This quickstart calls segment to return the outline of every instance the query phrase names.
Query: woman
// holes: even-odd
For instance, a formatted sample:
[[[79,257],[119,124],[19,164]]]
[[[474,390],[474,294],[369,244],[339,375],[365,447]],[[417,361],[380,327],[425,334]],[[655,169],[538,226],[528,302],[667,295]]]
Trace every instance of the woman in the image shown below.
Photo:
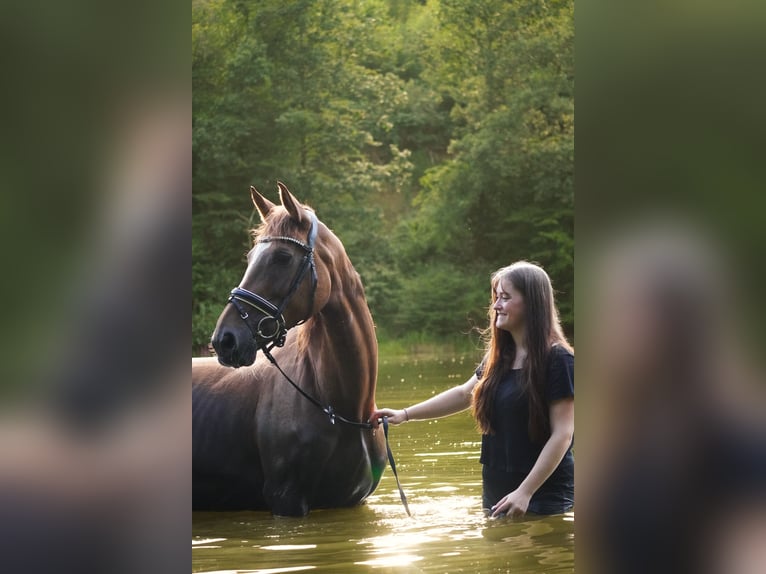
[[[427,400],[400,410],[378,409],[370,419],[377,426],[379,418],[386,416],[391,424],[442,417],[471,408],[482,434],[483,506],[492,517],[523,515],[528,512],[538,514],[557,514],[571,509],[574,503],[574,462],[572,451],[574,424],[574,353],[562,332],[549,277],[540,266],[521,261],[497,271],[492,277],[492,303],[489,310],[490,325],[485,333],[488,339],[485,357],[473,376],[466,382]]]

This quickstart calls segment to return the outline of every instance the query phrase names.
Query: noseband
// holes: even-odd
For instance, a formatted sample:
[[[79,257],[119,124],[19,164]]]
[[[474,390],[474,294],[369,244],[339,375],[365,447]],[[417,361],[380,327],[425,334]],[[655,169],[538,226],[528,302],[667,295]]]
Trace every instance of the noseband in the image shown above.
[[[317,275],[314,257],[314,246],[317,234],[317,218],[313,212],[309,212],[311,219],[311,226],[306,243],[292,237],[278,236],[267,236],[258,239],[256,243],[285,242],[297,245],[303,249],[305,254],[288,291],[278,306],[261,296],[246,289],[239,287],[232,290],[228,302],[234,306],[251,332],[259,347],[267,352],[274,347],[280,347],[284,345],[288,329],[283,314],[285,308],[301,284],[306,274],[307,270],[311,269],[311,279],[312,283],[310,317],[313,313],[314,299],[317,283]],[[264,315],[254,327],[248,313],[242,304],[252,307]],[[299,321],[296,325],[303,323],[306,319]]]

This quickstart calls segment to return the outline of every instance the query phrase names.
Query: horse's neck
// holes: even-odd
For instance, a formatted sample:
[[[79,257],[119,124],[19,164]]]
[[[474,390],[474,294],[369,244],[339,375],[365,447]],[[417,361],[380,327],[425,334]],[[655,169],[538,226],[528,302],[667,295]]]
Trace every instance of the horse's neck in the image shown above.
[[[369,415],[373,407],[377,374],[377,344],[372,318],[364,298],[360,293],[349,296],[333,296],[315,319],[315,324],[311,334],[312,361],[317,369],[317,383],[320,387],[322,396],[341,411],[341,405],[354,411],[348,415],[360,417]]]

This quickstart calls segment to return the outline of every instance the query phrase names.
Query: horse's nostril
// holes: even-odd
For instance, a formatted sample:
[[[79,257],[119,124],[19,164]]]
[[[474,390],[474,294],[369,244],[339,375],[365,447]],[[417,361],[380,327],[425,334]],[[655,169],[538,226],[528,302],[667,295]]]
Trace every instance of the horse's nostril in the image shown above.
[[[221,350],[228,351],[233,351],[236,347],[236,341],[234,335],[229,331],[227,331],[222,334],[219,345],[220,343]]]

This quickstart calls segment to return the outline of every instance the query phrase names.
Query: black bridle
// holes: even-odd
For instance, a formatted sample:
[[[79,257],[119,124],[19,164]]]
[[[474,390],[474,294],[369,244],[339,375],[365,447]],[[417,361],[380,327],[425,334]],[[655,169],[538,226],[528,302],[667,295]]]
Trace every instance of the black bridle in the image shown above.
[[[370,422],[362,422],[351,420],[337,413],[331,405],[324,406],[315,398],[304,391],[283,371],[270,351],[275,347],[281,347],[285,344],[288,328],[282,312],[301,284],[308,270],[311,269],[311,306],[307,318],[313,314],[314,302],[317,285],[317,275],[314,257],[314,248],[318,229],[317,218],[313,212],[309,212],[311,219],[311,225],[306,243],[292,237],[280,236],[268,236],[258,239],[256,243],[266,243],[278,241],[292,243],[302,248],[305,254],[288,291],[278,306],[261,296],[246,289],[238,287],[232,290],[228,300],[239,313],[241,318],[249,328],[257,345],[268,359],[291,385],[304,397],[326,414],[333,425],[338,421],[353,427],[368,429],[374,428]],[[383,417],[380,421],[383,425],[388,459],[405,511],[411,516],[405,494],[400,484],[394,458],[389,444],[388,435],[389,427],[387,417]],[[259,311],[264,315],[254,328],[246,311],[241,302]],[[297,321],[296,327],[307,320]]]
[[[310,298],[311,306],[308,317],[313,314],[314,298],[317,285],[317,275],[314,257],[314,246],[318,230],[317,219],[313,212],[309,212],[311,219],[311,225],[306,243],[292,237],[280,236],[268,236],[257,239],[256,244],[280,241],[295,244],[304,250],[304,256],[288,291],[278,306],[261,296],[246,289],[239,287],[232,290],[228,300],[236,309],[251,332],[258,346],[267,354],[274,347],[283,347],[288,329],[283,312],[289,302],[301,284],[309,268],[311,272],[312,289]],[[264,315],[254,327],[247,311],[241,304],[241,302],[259,311]],[[303,323],[306,319],[299,321],[296,325]]]

